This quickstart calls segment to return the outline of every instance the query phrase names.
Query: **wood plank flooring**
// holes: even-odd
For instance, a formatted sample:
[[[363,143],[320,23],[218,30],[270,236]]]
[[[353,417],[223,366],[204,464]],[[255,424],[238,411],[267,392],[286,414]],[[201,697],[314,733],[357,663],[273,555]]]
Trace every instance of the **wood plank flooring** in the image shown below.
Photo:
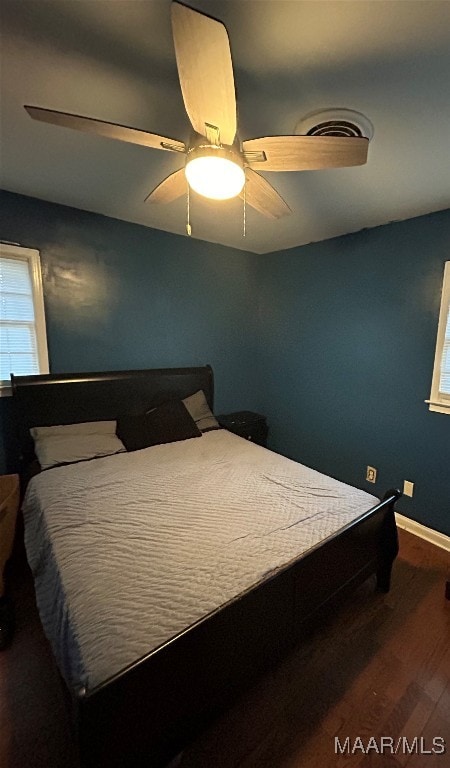
[[[400,554],[395,565],[390,595],[375,594],[373,579],[365,583],[356,594],[326,612],[317,631],[279,667],[264,678],[221,719],[184,752],[179,768],[375,768],[444,768],[450,764],[450,601],[445,600],[445,584],[450,572],[450,554],[401,530]],[[29,572],[18,559],[12,574],[17,604],[17,633],[12,647],[0,655],[0,768],[73,768],[74,752],[70,734],[69,720],[57,670],[39,624]],[[446,754],[407,754],[401,749],[395,754],[378,754],[374,749],[365,755],[359,748],[352,754],[335,754],[335,736],[342,746],[348,735],[352,747],[359,736],[365,746],[372,735],[380,745],[380,737],[406,738],[411,746],[415,737],[423,737],[422,748],[431,749],[434,736],[446,740]]]

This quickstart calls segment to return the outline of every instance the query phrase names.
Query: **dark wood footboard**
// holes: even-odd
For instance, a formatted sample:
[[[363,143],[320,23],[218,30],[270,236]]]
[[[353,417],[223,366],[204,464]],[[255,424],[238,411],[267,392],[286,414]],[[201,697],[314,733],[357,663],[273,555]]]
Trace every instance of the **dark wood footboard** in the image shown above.
[[[378,588],[388,590],[392,565],[398,550],[398,545],[394,514],[394,504],[401,494],[394,490],[388,492],[382,502],[261,584],[192,626],[156,651],[149,654],[95,690],[80,698],[77,703],[81,761],[83,768],[135,766],[161,767],[202,730],[262,673],[275,664],[300,641],[305,632],[312,628],[319,609],[336,595],[359,584],[372,574],[377,574]]]

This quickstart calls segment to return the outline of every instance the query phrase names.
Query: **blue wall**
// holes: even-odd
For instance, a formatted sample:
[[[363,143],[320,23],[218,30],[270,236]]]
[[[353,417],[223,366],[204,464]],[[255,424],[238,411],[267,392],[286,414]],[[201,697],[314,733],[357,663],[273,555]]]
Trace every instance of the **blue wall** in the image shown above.
[[[264,377],[262,406],[269,418],[272,448],[326,473],[377,494],[393,486],[402,487],[404,478],[415,482],[414,498],[403,498],[397,506],[405,515],[450,535],[450,415],[430,412],[424,401],[430,393],[444,262],[450,259],[450,210],[262,257],[259,272],[259,328],[261,367]],[[379,469],[376,486],[365,482],[365,467],[369,464]]]
[[[217,412],[257,407],[253,384],[255,344],[254,329],[256,318],[253,309],[256,257],[243,252],[10,193],[1,194],[1,220],[0,238],[41,250],[47,329],[51,372],[63,372],[212,364],[215,374]],[[0,402],[0,422],[3,450],[0,454],[0,471],[13,471],[16,462],[11,421],[11,398],[1,397]]]
[[[54,372],[212,363],[216,373],[216,410],[253,409],[268,414],[272,448],[340,479],[378,494],[408,478],[415,483],[414,499],[401,499],[398,509],[420,522],[450,535],[450,416],[430,412],[423,401],[429,396],[444,262],[450,258],[450,210],[262,257],[9,193],[2,193],[1,238],[41,250],[51,368]],[[5,456],[0,455],[0,471],[13,471],[16,459],[10,414],[11,398],[0,398],[0,424]],[[376,486],[364,481],[366,464],[379,468]]]

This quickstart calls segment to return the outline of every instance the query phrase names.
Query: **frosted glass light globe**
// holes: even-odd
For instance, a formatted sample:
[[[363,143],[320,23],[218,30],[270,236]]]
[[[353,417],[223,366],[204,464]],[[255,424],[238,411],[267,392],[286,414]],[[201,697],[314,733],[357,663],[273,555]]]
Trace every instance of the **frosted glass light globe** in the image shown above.
[[[193,157],[187,161],[185,169],[186,178],[191,188],[199,194],[211,199],[222,200],[233,198],[241,192],[245,182],[245,174],[241,165],[225,156],[220,155],[212,150],[211,154],[199,154],[193,153]]]

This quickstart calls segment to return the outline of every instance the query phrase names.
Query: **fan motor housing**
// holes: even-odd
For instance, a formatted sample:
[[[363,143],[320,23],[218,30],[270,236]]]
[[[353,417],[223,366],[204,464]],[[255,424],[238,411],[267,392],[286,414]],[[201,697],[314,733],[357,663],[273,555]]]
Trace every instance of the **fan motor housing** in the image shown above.
[[[232,147],[227,145],[223,145],[219,146],[208,144],[203,136],[203,143],[189,148],[187,153],[186,162],[193,160],[194,158],[205,157],[211,157],[222,158],[233,162],[242,168],[243,168],[243,162],[241,154]]]

